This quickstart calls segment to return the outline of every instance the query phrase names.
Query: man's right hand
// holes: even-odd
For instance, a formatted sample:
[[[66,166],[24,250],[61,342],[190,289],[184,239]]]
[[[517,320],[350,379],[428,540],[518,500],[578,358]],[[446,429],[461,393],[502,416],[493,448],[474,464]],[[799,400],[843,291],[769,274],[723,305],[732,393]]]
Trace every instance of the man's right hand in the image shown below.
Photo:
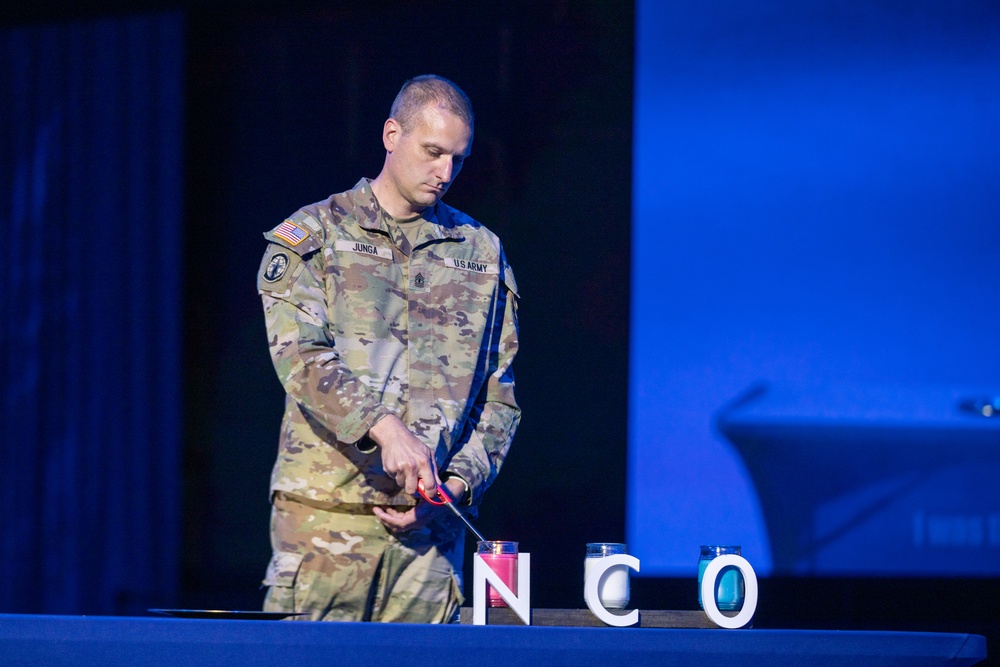
[[[426,492],[433,497],[436,487],[440,482],[437,476],[436,466],[430,449],[413,435],[403,422],[393,414],[380,419],[369,431],[368,435],[381,449],[382,467],[408,494],[416,494],[419,479],[423,479]]]

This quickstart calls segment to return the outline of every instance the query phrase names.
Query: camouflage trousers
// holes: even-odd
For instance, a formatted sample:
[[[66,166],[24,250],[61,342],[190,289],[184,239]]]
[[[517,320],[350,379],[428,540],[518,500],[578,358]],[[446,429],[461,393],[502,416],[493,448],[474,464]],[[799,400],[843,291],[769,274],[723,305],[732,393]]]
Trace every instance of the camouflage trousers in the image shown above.
[[[271,538],[273,553],[263,584],[269,588],[264,603],[264,611],[309,612],[307,620],[439,623],[455,622],[463,599],[461,577],[464,537],[461,525],[452,517],[444,516],[421,529],[393,534],[367,508],[360,506],[350,511],[324,509],[305,504],[305,500],[278,491],[272,501]]]

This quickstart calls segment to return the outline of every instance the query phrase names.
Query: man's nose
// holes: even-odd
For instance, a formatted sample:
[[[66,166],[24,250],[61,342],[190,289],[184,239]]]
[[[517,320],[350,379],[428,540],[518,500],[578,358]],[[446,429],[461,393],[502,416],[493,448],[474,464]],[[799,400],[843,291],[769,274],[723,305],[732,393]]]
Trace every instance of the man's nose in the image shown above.
[[[449,156],[441,156],[437,170],[437,177],[444,183],[449,183],[452,177],[454,170],[454,166],[452,158]]]

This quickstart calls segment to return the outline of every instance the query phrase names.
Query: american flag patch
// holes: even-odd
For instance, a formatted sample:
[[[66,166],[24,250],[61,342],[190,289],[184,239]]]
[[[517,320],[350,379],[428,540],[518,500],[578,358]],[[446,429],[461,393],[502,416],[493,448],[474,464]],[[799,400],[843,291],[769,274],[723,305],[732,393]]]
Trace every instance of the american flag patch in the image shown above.
[[[308,237],[308,232],[295,224],[289,220],[286,220],[273,231],[274,236],[287,242],[292,246],[296,246]]]

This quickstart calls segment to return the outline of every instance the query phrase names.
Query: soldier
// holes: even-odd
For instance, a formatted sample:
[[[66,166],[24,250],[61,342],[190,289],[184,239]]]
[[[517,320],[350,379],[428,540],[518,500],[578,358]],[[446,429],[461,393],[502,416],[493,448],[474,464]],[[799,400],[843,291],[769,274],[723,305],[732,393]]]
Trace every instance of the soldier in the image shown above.
[[[463,599],[461,583],[464,537],[461,522],[447,511],[417,499],[418,480],[433,499],[439,485],[462,507],[472,512],[500,470],[520,418],[511,365],[517,349],[517,288],[498,237],[473,219],[440,201],[471,151],[474,123],[470,100],[454,83],[436,75],[424,75],[406,82],[394,101],[382,137],[386,152],[383,169],[374,180],[363,179],[352,189],[304,208],[266,234],[268,245],[258,277],[272,359],[286,396],[278,453],[271,480],[273,555],[265,577],[267,611],[309,612],[311,619],[401,622],[453,622]]]

